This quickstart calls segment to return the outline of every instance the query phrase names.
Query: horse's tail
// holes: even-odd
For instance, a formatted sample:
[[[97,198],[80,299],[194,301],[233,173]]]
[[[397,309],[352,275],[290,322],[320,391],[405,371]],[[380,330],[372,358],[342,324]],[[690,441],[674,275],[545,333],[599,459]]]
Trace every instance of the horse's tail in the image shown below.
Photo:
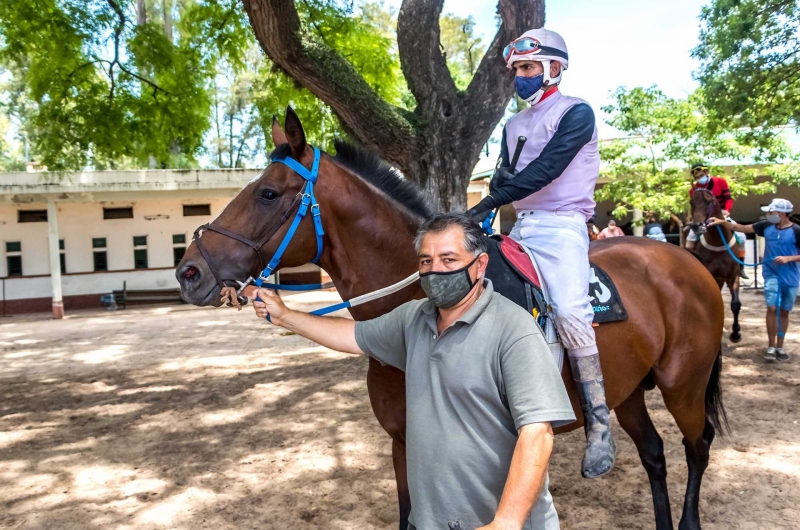
[[[730,429],[722,397],[721,377],[722,365],[722,354],[721,344],[705,391],[705,401],[706,415],[713,425],[718,433],[722,436],[730,433]]]

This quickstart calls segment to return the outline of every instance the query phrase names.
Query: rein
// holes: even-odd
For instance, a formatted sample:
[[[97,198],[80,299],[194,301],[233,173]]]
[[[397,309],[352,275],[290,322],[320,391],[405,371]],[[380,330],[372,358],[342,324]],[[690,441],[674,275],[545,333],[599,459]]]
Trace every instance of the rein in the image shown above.
[[[317,181],[321,154],[317,147],[313,147],[314,159],[310,170],[295,159],[288,156],[272,159],[272,161],[284,164],[306,181],[304,190],[298,193],[281,218],[272,224],[266,234],[257,242],[228,230],[209,223],[198,227],[194,234],[193,238],[221,290],[227,287],[224,282],[235,282],[239,288],[235,295],[240,301],[247,302],[241,298],[242,291],[251,283],[259,287],[295,291],[310,291],[328,288],[328,284],[285,285],[266,282],[278,267],[283,255],[291,242],[301,222],[310,210],[315,231],[317,252],[311,262],[316,264],[322,255],[324,232],[321,219],[319,205],[314,192],[314,185]],[[212,231],[234,239],[252,248],[258,257],[262,268],[258,278],[249,277],[245,282],[221,278],[207,250],[202,243],[202,236],[205,231]],[[410,285],[419,279],[419,271],[392,285],[351,299],[343,302],[309,312],[319,316],[358,305],[390,295]],[[297,210],[293,221],[279,246],[268,263],[264,265],[261,249],[287,221],[295,209]]]

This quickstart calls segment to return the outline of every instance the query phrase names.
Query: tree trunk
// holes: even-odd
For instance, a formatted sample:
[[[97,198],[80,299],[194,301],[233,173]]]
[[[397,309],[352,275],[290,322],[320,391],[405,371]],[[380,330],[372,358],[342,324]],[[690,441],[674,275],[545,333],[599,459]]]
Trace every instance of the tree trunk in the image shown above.
[[[165,35],[168,40],[172,45],[173,41],[173,24],[172,13],[174,5],[174,0],[163,0],[162,4],[163,8],[164,16],[164,27]]]
[[[499,0],[498,9],[502,22],[466,91],[458,91],[451,77],[440,44],[439,20],[444,0],[404,0],[398,16],[397,39],[402,70],[417,104],[412,120],[407,112],[392,106],[378,96],[349,62],[335,51],[302,30],[301,21],[292,0],[242,0],[256,36],[263,50],[276,65],[330,106],[348,132],[367,148],[376,150],[428,193],[433,206],[442,211],[463,210],[466,206],[466,193],[470,177],[481,151],[504,112],[513,91],[513,75],[502,60],[502,50],[506,44],[528,29],[542,26],[544,22],[544,0]]]
[[[145,0],[136,0],[137,25],[142,26],[146,24],[147,20]]]

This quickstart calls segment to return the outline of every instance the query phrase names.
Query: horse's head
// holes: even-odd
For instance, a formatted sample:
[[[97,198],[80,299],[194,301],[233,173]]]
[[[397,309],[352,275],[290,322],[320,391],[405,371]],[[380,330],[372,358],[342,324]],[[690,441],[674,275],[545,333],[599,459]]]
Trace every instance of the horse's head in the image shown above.
[[[177,268],[176,273],[184,299],[195,305],[220,305],[221,285],[233,287],[250,276],[257,277],[283,240],[300,205],[306,181],[284,164],[272,163],[247,185],[241,191],[212,223],[198,228],[194,239]],[[299,117],[288,107],[285,122],[285,132],[273,117],[272,134],[276,149],[272,157],[291,157],[307,168],[312,166],[314,151],[307,143]],[[281,260],[281,266],[298,266],[311,261],[316,253],[316,239],[311,216],[300,223]]]
[[[715,217],[722,218],[722,212],[718,202],[711,191],[703,188],[698,188],[693,193],[690,200],[691,208],[691,220],[689,225],[692,231],[699,235],[706,233],[707,222],[710,218]]]

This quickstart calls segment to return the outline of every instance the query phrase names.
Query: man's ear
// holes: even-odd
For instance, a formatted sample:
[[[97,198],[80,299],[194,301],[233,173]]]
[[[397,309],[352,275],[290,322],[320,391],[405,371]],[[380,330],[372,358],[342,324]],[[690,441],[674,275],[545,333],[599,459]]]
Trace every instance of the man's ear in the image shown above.
[[[557,77],[561,72],[562,68],[562,66],[560,62],[556,61],[552,61],[550,64],[550,77],[553,78]]]
[[[489,258],[488,254],[484,252],[477,258],[478,270],[476,276],[481,279],[485,277],[486,270],[488,266]]]

